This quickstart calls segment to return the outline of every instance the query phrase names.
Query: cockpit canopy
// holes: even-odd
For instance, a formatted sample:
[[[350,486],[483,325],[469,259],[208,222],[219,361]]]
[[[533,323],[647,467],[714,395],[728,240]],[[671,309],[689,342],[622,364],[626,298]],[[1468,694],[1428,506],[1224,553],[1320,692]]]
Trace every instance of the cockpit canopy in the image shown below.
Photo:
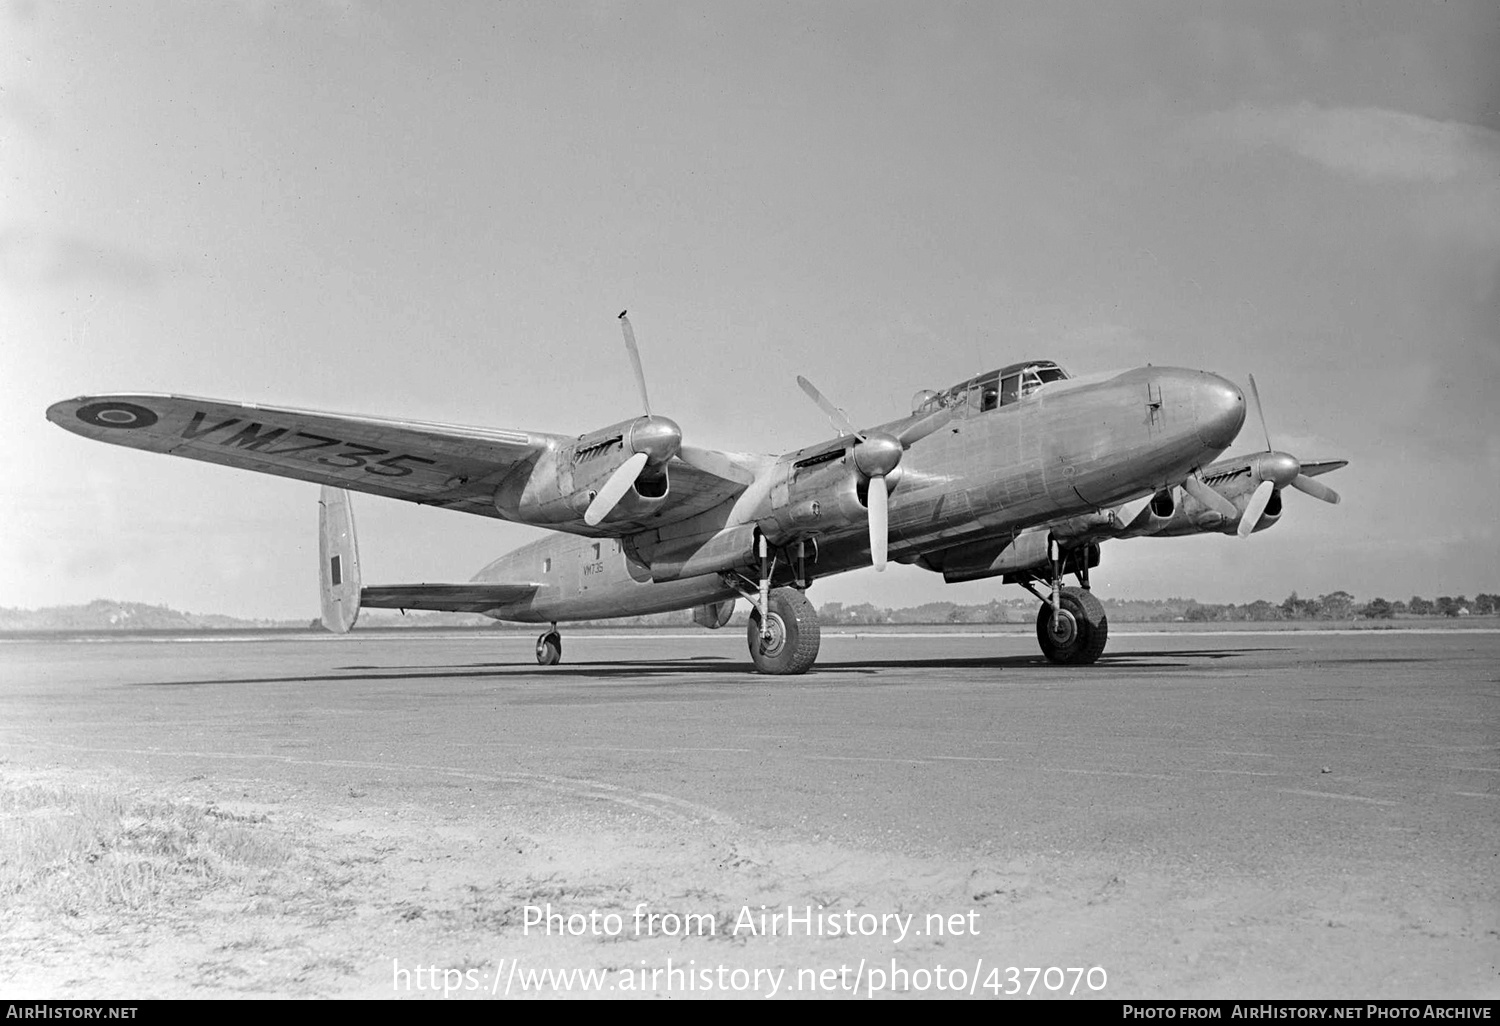
[[[913,413],[920,413],[942,408],[966,406],[973,412],[984,412],[1016,402],[1049,382],[1068,379],[1070,375],[1057,363],[1046,360],[1031,360],[1013,364],[999,370],[979,375],[942,392],[924,390],[913,396]]]

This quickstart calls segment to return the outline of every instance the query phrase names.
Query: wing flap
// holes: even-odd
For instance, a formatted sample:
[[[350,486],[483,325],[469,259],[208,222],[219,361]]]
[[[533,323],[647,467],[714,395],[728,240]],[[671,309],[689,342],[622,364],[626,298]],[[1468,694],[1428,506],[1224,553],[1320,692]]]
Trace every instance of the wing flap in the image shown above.
[[[273,407],[171,395],[121,394],[81,397],[53,404],[47,411],[48,419],[69,431],[99,441],[421,503],[450,506],[498,517],[491,500],[497,482],[516,467],[535,458],[559,437],[531,432],[478,428]]]
[[[538,590],[539,584],[495,584],[491,583],[429,584],[418,584],[365,587],[360,592],[360,608],[414,609],[482,613],[528,598]]]

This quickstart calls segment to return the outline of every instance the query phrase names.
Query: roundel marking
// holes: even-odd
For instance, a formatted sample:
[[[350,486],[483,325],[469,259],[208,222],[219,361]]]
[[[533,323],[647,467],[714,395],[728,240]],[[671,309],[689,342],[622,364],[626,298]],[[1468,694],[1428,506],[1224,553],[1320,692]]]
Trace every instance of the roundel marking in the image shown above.
[[[143,406],[122,402],[100,402],[83,406],[76,411],[77,418],[85,423],[98,427],[118,429],[135,429],[149,427],[155,424],[159,419],[156,413]]]

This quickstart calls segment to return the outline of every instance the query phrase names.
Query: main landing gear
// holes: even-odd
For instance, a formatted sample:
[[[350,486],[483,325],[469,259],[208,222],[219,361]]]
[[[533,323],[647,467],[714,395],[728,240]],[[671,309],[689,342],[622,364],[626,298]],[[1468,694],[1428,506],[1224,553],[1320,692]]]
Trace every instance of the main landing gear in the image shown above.
[[[820,645],[820,626],[813,606],[804,593],[794,588],[784,587],[771,590],[767,597],[765,615],[759,607],[752,610],[747,628],[747,641],[750,654],[758,672],[766,674],[802,674],[814,664]]]
[[[1060,609],[1055,612],[1052,602],[1044,602],[1037,613],[1037,637],[1044,656],[1052,663],[1071,665],[1093,664],[1103,652],[1107,641],[1108,625],[1102,604],[1088,591],[1077,587],[1060,588],[1059,603]]]
[[[1053,664],[1086,665],[1094,663],[1106,648],[1108,634],[1107,618],[1102,605],[1089,591],[1087,558],[1077,571],[1081,587],[1064,587],[1062,582],[1067,562],[1061,554],[1055,541],[1049,541],[1049,554],[1051,558],[1050,589],[1046,596],[1037,592],[1029,579],[1019,582],[1043,602],[1037,616],[1037,637],[1044,656]]]
[[[549,631],[539,636],[536,643],[536,657],[539,664],[545,666],[556,665],[561,661],[562,649],[562,643],[560,635],[556,629],[556,623],[552,623]]]
[[[769,551],[765,537],[758,539],[760,565],[756,583],[739,575],[725,575],[726,582],[737,588],[752,605],[747,631],[747,646],[757,671],[764,674],[784,675],[804,673],[814,664],[820,647],[820,628],[815,609],[804,593],[811,580],[808,570],[808,543],[799,542],[791,549],[789,561],[795,586],[772,588],[771,583],[777,569],[777,556]]]

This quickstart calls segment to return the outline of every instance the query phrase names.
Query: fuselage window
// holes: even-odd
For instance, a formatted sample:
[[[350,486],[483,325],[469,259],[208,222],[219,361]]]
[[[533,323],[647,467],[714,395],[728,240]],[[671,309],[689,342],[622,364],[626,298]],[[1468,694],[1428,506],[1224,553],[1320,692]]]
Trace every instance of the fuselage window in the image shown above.
[[[549,557],[543,559],[543,573],[546,574],[551,572],[552,566],[552,559]]]

